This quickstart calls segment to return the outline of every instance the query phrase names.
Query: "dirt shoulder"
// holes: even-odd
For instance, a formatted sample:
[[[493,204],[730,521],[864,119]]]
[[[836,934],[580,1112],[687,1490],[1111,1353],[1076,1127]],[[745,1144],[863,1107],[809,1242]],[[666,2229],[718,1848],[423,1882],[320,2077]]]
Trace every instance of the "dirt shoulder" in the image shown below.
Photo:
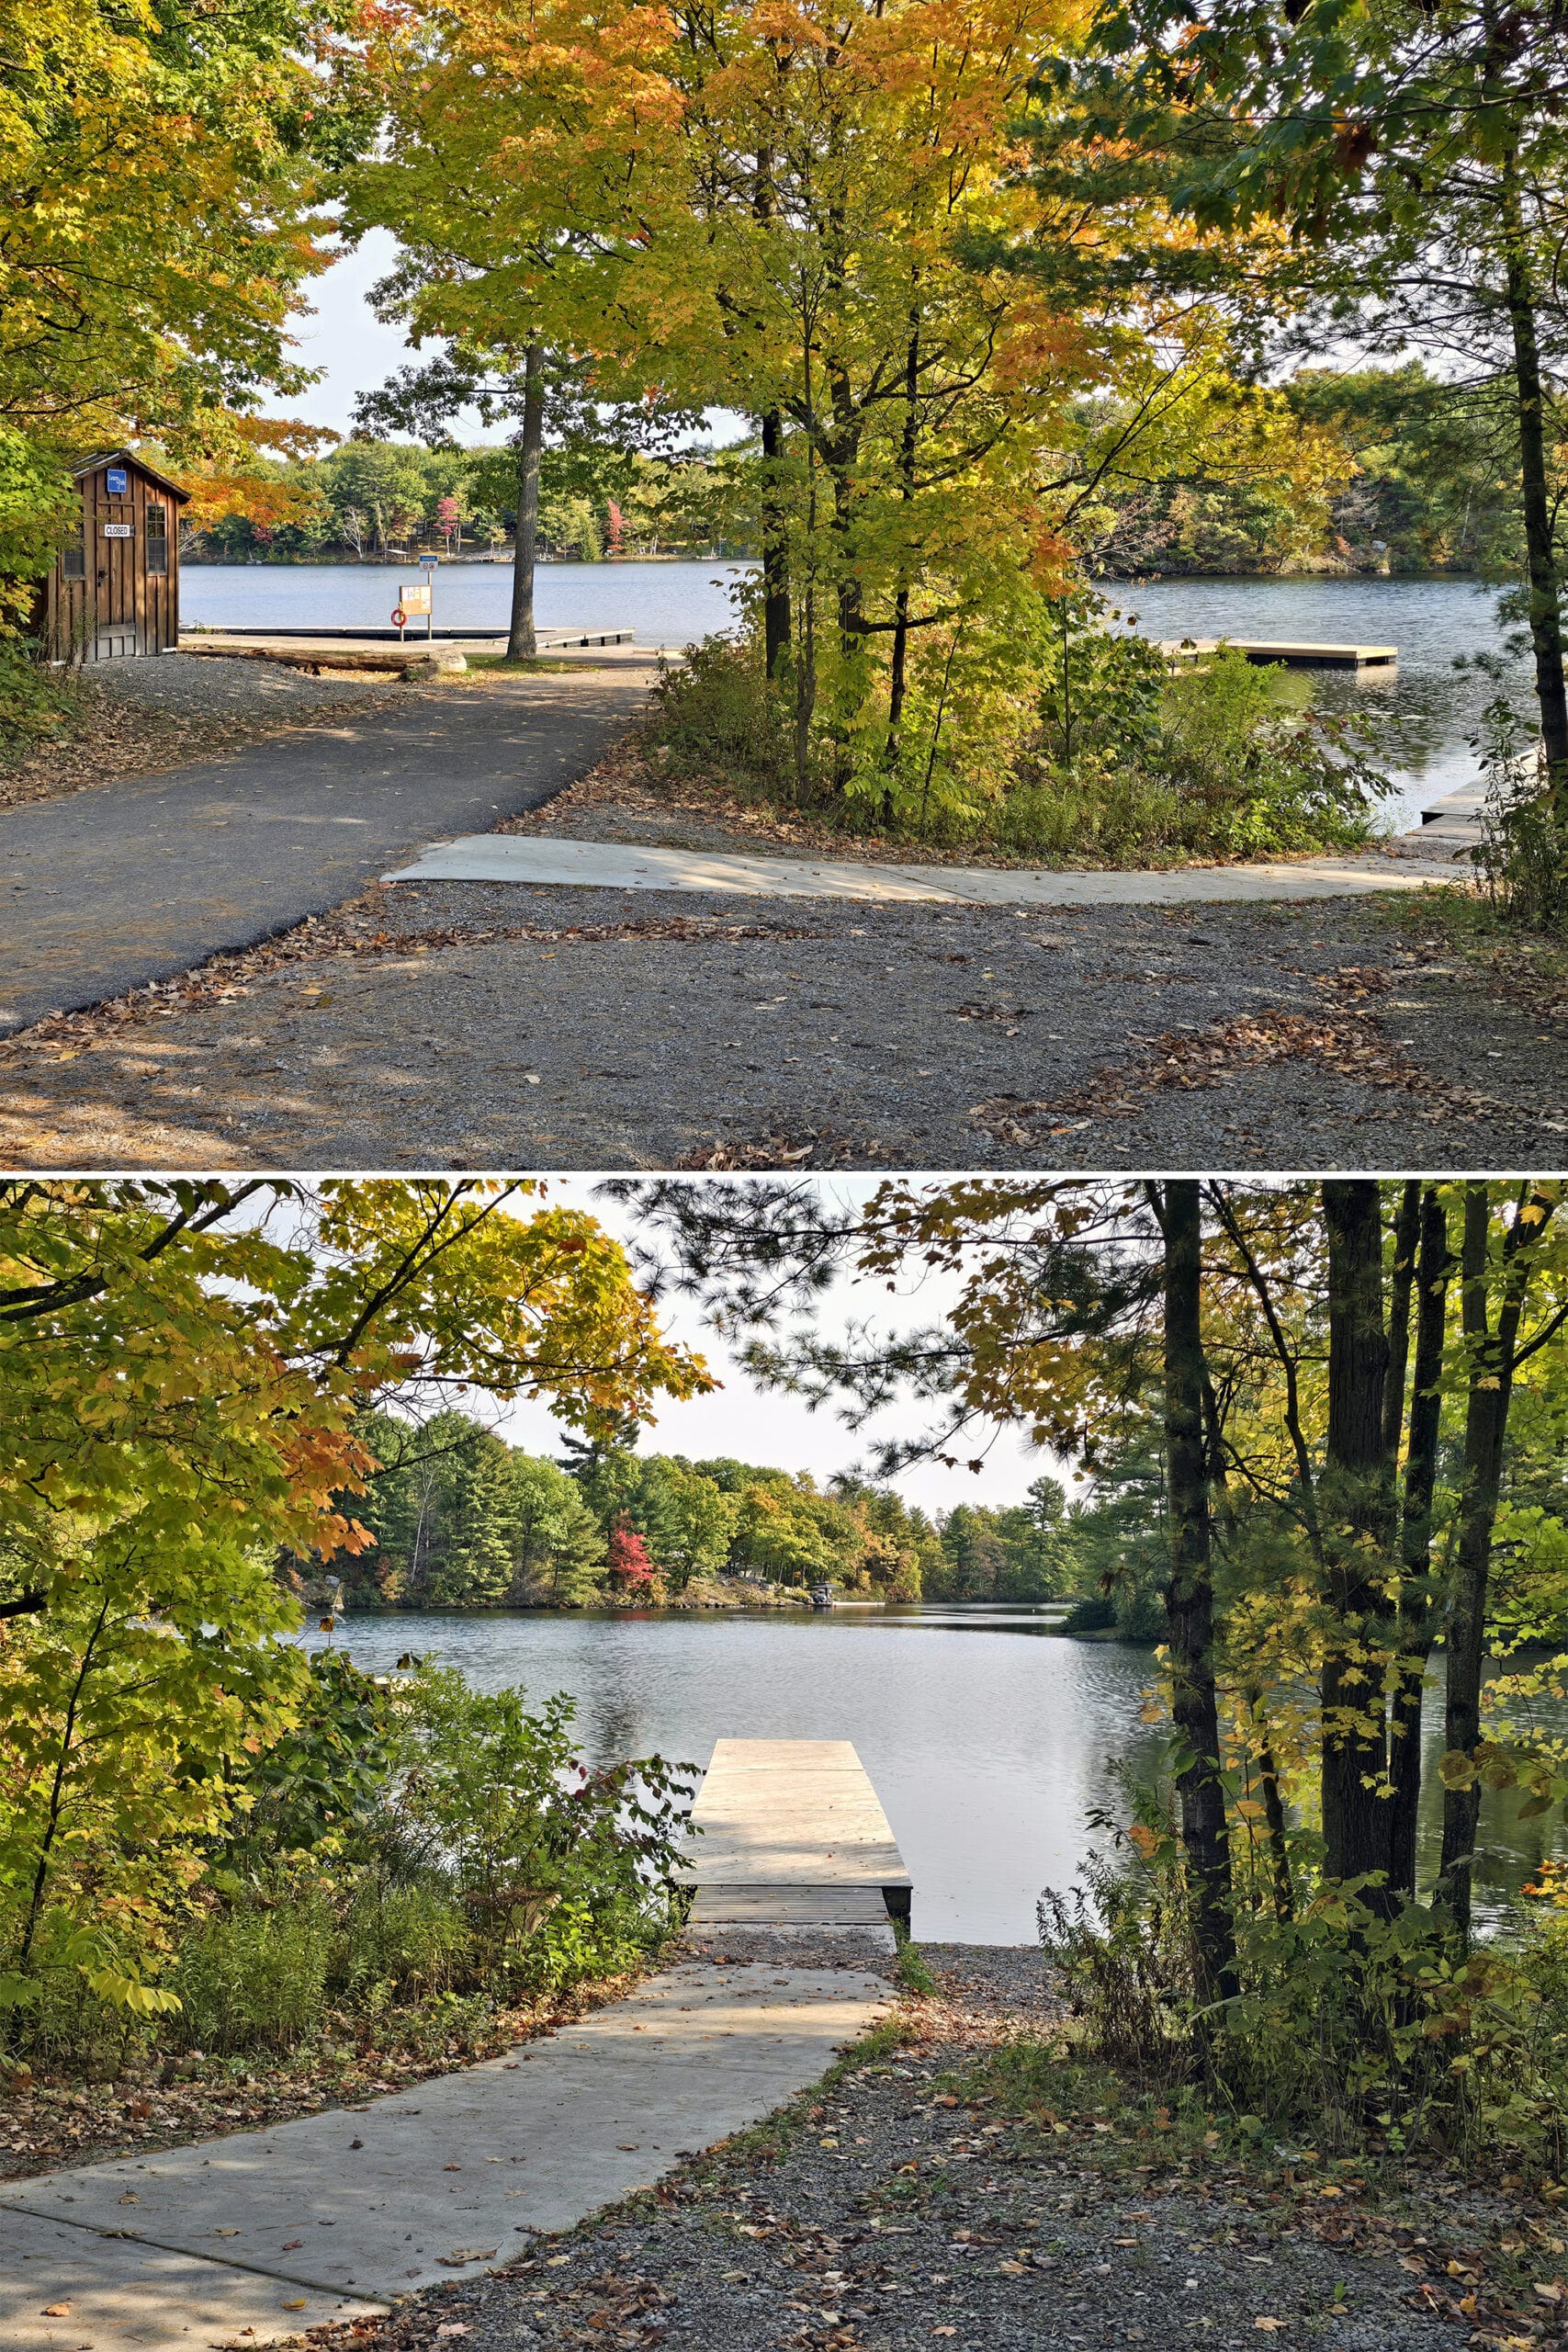
[[[609,2344],[685,2352],[900,2352],[938,2343],[956,2352],[1040,2352],[1040,2347],[1254,2346],[1265,2336],[1336,2352],[1421,2352],[1454,2344],[1546,2352],[1561,2343],[1562,2225],[1553,2205],[1427,2170],[1373,2182],[1354,2167],[1300,2158],[1243,2167],[1205,2146],[1164,2149],[1145,2120],[1114,2106],[1064,2120],[1037,2096],[1023,2109],[1007,2096],[1000,2054],[1042,2034],[1053,2012],[1041,1954],[1032,1950],[924,1946],[936,1990],[911,1998],[829,2075],[816,2092],[574,2231],[540,2240],[509,2268],[412,2299],[389,2317],[312,2333],[322,2352],[418,2352],[445,2341],[471,2352]]]
[[[427,883],[378,888],[253,947],[86,1012],[39,1022],[0,1046],[0,1161],[22,1167],[526,1167],[535,1169],[860,1167],[1401,1169],[1561,1164],[1568,1129],[1568,1029],[1551,1012],[1553,984],[1521,950],[1499,969],[1457,946],[1442,926],[1442,899],[1042,910],[705,899],[698,893]]]
[[[328,725],[344,717],[361,716],[389,700],[402,702],[430,689],[385,674],[308,674],[278,665],[170,653],[159,659],[104,666],[100,673],[81,681],[81,717],[65,733],[0,770],[0,809],[18,808],[156,775],[279,736],[303,725]]]

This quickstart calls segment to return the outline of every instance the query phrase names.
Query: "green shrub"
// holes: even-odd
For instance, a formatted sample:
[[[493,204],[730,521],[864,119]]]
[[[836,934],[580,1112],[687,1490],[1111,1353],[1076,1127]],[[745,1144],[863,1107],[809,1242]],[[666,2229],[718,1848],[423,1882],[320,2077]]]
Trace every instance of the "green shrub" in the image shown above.
[[[162,2036],[175,2046],[222,2054],[257,2049],[287,2050],[304,2039],[319,2022],[327,1996],[337,1931],[330,1893],[320,1884],[265,1896],[249,1893],[195,1923],[183,1939],[169,1984],[182,2005]]]
[[[402,1756],[406,1703],[402,1685],[365,1673],[341,1651],[328,1648],[312,1656],[298,1722],[245,1768],[238,1781],[246,1803],[237,1814],[224,1860],[240,1869],[280,1856],[317,1850],[329,1839],[334,1851],[379,1820],[384,1794]]]
[[[86,707],[86,689],[78,673],[50,667],[39,660],[37,648],[27,640],[0,637],[0,766],[12,763],[46,743],[64,738],[82,718]]]
[[[787,705],[763,675],[760,641],[750,638],[712,638],[685,649],[684,666],[665,669],[654,692],[653,736],[675,773],[714,775],[745,797],[756,795],[785,803],[797,797],[795,751]]]
[[[1293,1917],[1237,1905],[1237,1997],[1218,2006],[1199,2006],[1178,1845],[1149,1791],[1140,1792],[1132,1831],[1119,1833],[1115,1852],[1095,1854],[1067,1895],[1047,1890],[1039,1905],[1040,1936],[1066,2001],[1077,2052],[1116,2067],[1134,2090],[1171,2098],[1201,2084],[1209,2107],[1252,2136],[1301,2140],[1325,2154],[1431,2152],[1523,2165],[1554,2177],[1568,2156],[1568,1920],[1561,1914],[1516,1940],[1462,1949],[1442,1915],[1414,1904],[1385,1919],[1369,1900],[1366,1884],[1313,1887],[1314,1839],[1301,1834],[1292,1841],[1303,1894]]]
[[[379,1884],[364,1873],[352,1886],[333,1951],[330,1973],[333,1994],[353,2004],[366,1999],[378,2007],[389,1998],[415,2001],[466,1988],[475,1978],[477,1957],[468,1921],[449,1886],[426,1883]]]
[[[49,571],[78,507],[73,482],[58,452],[8,424],[0,424],[0,637],[13,640],[27,627],[39,580]]]
[[[531,1716],[519,1691],[477,1692],[451,1669],[424,1674],[410,1690],[412,1747],[391,1808],[411,1848],[423,1852],[428,1869],[446,1874],[468,1916],[482,1968],[521,1969],[528,1978],[583,1974],[612,1964],[604,1955],[623,1952],[639,1925],[643,1943],[661,1934],[671,1916],[675,1867],[691,1783],[658,1756],[594,1770],[577,1758],[572,1735],[574,1702],[558,1693]]]
[[[1568,927],[1568,814],[1544,794],[1541,759],[1534,730],[1514,711],[1506,695],[1498,694],[1483,712],[1482,733],[1471,747],[1478,752],[1486,789],[1481,818],[1481,842],[1469,854],[1495,911],[1506,920],[1529,929],[1556,932]]]
[[[218,2058],[309,2044],[327,2024],[401,2008],[416,2039],[431,2022],[615,1976],[638,1964],[675,1924],[683,1899],[673,1877],[691,1783],[658,1757],[595,1770],[575,1754],[571,1701],[558,1696],[530,1714],[519,1691],[474,1692],[457,1673],[423,1669],[377,1681],[333,1652],[315,1657],[299,1722],[251,1766],[228,1837],[211,1843],[201,1883],[166,1913],[167,1962],[153,1992],[164,2013],[143,2015],[97,1999],[80,1970],[45,1970],[39,1996],[10,2017],[10,2054],[88,2074],[113,2074],[130,2049],[200,2050]],[[111,1969],[116,1956],[106,1928],[97,1959]]]
[[[1275,671],[1254,666],[1241,654],[1223,650],[1192,669],[1165,675],[1153,708],[1145,663],[1106,664],[1092,719],[1079,729],[1072,762],[1062,756],[1062,728],[1046,716],[1033,757],[999,807],[993,830],[997,844],[1012,854],[1105,863],[1152,863],[1352,848],[1369,839],[1377,801],[1391,786],[1373,759],[1382,733],[1371,721],[1281,709],[1275,697]],[[1110,640],[1119,656],[1127,652],[1123,640]]]
[[[1033,725],[1019,725],[1002,699],[986,707],[1008,740],[989,741],[972,712],[947,758],[959,763],[933,794],[928,777],[881,772],[872,752],[886,720],[874,700],[839,748],[814,743],[805,793],[799,787],[789,694],[767,684],[754,635],[688,648],[687,667],[668,672],[656,691],[655,743],[674,772],[713,775],[744,797],[786,806],[803,799],[827,822],[949,847],[983,846],[1017,858],[1072,865],[1156,864],[1355,848],[1371,836],[1377,802],[1392,786],[1377,763],[1382,729],[1368,718],[1334,718],[1280,707],[1275,673],[1224,649],[1190,670],[1173,673],[1153,644],[1115,631],[1100,598],[1080,595],[1061,600],[1064,627],[1043,637]]]

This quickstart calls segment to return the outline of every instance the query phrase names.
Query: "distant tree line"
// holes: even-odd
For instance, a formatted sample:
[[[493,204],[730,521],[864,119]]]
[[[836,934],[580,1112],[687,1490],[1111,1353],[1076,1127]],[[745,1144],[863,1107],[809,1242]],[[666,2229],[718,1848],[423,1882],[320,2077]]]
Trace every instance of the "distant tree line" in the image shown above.
[[[513,1448],[470,1416],[451,1410],[417,1428],[388,1414],[367,1415],[360,1433],[381,1464],[353,1510],[374,1538],[370,1550],[340,1560],[346,1606],[355,1608],[583,1607],[698,1598],[711,1580],[739,1578],[801,1592],[824,1580],[844,1594],[892,1600],[1032,1600],[1090,1596],[1085,1625],[1151,1638],[1145,1596],[1155,1589],[1159,1471],[1157,1456],[1074,1505],[1051,1476],[1037,1477],[1022,1502],[999,1508],[976,1503],[930,1515],[890,1488],[845,1472],[826,1479],[735,1459],[638,1453],[628,1443],[575,1441],[563,1462]]]
[[[1506,573],[1519,538],[1518,485],[1506,414],[1493,397],[1444,382],[1416,361],[1396,368],[1301,371],[1282,390],[1291,411],[1338,450],[1338,477],[1314,492],[1288,475],[1225,479],[1200,471],[1122,486],[1108,501],[1087,561],[1101,577],[1135,577],[1324,571]],[[247,469],[197,492],[185,537],[187,559],[232,561],[378,559],[418,548],[468,555],[506,546],[516,526],[516,466],[510,447],[439,446],[355,436],[318,456],[255,457]],[[758,543],[758,453],[751,445],[660,457],[580,444],[542,453],[538,545],[547,558],[589,561],[622,557],[750,555]]]
[[[354,437],[318,454],[270,457],[258,452],[245,470],[204,484],[198,477],[183,541],[186,560],[233,561],[371,560],[423,548],[468,557],[508,544],[516,529],[517,466],[510,449]],[[576,447],[544,452],[539,508],[539,551],[554,559],[594,561],[618,556],[713,556],[747,550],[750,530],[740,462],[700,448],[673,458]]]
[[[1481,390],[1440,379],[1416,362],[1352,371],[1304,368],[1281,389],[1301,426],[1323,431],[1338,451],[1339,475],[1319,498],[1303,496],[1289,477],[1224,480],[1199,473],[1166,477],[1116,500],[1090,562],[1103,576],[1132,577],[1318,571],[1507,574],[1517,557],[1522,525],[1515,424],[1493,387]]]

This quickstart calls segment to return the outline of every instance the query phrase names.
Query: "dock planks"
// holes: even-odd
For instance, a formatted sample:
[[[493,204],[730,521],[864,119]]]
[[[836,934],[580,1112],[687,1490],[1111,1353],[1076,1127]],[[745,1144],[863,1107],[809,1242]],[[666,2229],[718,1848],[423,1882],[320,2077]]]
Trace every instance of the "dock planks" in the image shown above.
[[[889,1915],[908,1925],[913,1885],[882,1805],[851,1741],[724,1739],[717,1741],[693,1813],[694,1838],[684,1867],[696,1890],[692,1919],[698,1925],[854,1926],[885,1923]]]
[[[1389,645],[1319,643],[1292,640],[1245,640],[1229,638],[1160,641],[1157,650],[1177,663],[1190,664],[1224,648],[1242,654],[1250,662],[1260,665],[1277,663],[1289,668],[1324,667],[1361,669],[1396,666],[1398,647]]]

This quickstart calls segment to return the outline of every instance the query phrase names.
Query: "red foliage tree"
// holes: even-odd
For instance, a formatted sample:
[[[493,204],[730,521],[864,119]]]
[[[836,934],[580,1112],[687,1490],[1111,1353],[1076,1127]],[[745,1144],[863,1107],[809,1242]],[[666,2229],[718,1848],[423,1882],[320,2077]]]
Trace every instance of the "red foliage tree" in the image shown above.
[[[655,1570],[642,1538],[624,1518],[612,1527],[608,1540],[607,1576],[613,1588],[624,1591],[651,1589],[655,1582]]]

